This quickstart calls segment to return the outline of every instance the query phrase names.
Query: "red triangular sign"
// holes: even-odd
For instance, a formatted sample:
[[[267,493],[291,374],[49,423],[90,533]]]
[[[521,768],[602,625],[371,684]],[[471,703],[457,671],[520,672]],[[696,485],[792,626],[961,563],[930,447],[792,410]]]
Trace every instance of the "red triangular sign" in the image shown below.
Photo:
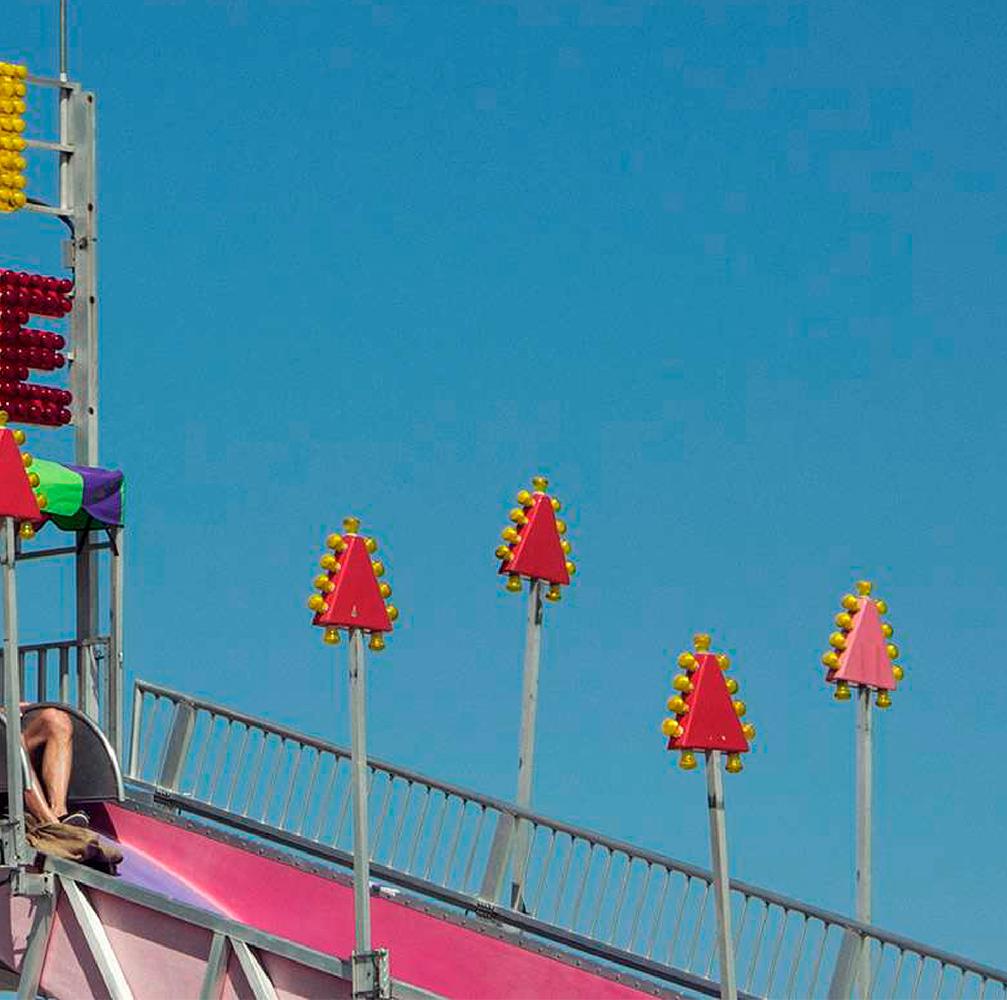
[[[682,720],[683,731],[680,737],[669,740],[669,749],[719,750],[727,752],[748,752],[749,745],[744,735],[721,669],[714,654],[700,653],[695,656],[700,665],[691,677],[695,689],[684,697],[689,709]]]
[[[513,557],[501,566],[500,573],[515,573],[530,578],[543,580],[555,584],[569,585],[570,579],[566,566],[566,556],[563,551],[551,499],[547,494],[536,493],[528,519],[528,523],[522,527],[518,541],[513,546]]]
[[[3,427],[0,431],[0,516],[35,522],[40,522],[43,518],[23,464],[21,453],[10,431]]]
[[[868,597],[860,598],[860,609],[854,619],[853,627],[848,635],[846,648],[840,655],[839,667],[828,676],[830,681],[842,681],[887,690],[895,690],[896,683],[887,651],[887,641],[882,631],[880,616],[874,601]]]
[[[326,610],[316,615],[313,624],[320,626],[335,626],[349,629],[357,628],[373,632],[388,632],[393,629],[366,546],[366,539],[360,535],[347,536],[347,547],[338,557],[342,568],[336,573],[330,573],[329,577],[335,585],[334,591],[324,596],[327,606]]]

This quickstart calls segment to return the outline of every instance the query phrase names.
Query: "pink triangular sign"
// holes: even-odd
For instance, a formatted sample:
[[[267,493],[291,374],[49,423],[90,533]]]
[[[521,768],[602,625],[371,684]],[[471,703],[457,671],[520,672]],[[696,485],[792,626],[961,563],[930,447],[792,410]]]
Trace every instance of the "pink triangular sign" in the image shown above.
[[[846,648],[840,655],[839,667],[830,674],[829,680],[846,682],[886,690],[895,690],[896,683],[887,651],[887,641],[882,631],[880,616],[874,600],[860,597],[860,609],[854,619],[853,627],[848,635]]]

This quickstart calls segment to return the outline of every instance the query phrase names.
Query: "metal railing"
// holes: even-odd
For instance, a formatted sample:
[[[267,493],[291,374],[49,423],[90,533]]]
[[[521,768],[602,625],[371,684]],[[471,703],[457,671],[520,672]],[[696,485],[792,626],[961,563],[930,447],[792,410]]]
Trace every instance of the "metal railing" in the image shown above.
[[[708,871],[371,758],[369,762],[372,860],[375,877],[410,888],[632,970],[704,994],[716,994],[717,966],[712,881]],[[350,763],[347,749],[220,706],[141,681],[135,686],[129,777],[152,786],[170,804],[344,864],[350,856]],[[857,989],[872,997],[1007,997],[1007,973],[737,880],[731,880],[738,986],[746,994],[768,997],[849,997],[863,948],[869,957],[869,983]],[[523,891],[513,888],[514,844],[525,843]],[[528,831],[520,840],[515,834],[520,823]]]
[[[93,719],[111,739],[118,726],[116,704],[113,689],[117,679],[111,666],[110,637],[102,636],[91,639],[77,640],[72,639],[20,646],[20,688],[24,701],[58,701],[75,707]],[[3,685],[2,669],[4,653],[0,649],[0,693]]]

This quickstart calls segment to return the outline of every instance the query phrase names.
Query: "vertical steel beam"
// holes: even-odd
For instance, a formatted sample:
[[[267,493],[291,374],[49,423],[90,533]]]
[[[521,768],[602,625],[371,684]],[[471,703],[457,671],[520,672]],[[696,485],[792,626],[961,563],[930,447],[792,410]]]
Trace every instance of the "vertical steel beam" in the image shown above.
[[[530,810],[533,778],[533,773],[543,612],[542,581],[535,579],[530,582],[524,656],[521,721],[519,740],[518,775],[516,803],[520,809]],[[530,827],[527,821],[520,820],[517,827],[511,905],[519,910],[523,903],[522,897],[526,871]]]
[[[229,954],[228,938],[225,934],[218,932],[213,934],[209,953],[200,992],[199,1000],[220,1000],[224,978],[226,974]]]
[[[720,996],[726,1000],[737,1000],[737,987],[733,946],[732,922],[722,768],[720,751],[706,751],[706,769],[712,867],[713,871],[716,909],[720,988]]]
[[[369,897],[369,857],[368,792],[366,742],[366,688],[363,634],[360,629],[351,629],[349,637],[349,685],[351,725],[353,833],[353,866],[355,933],[355,950],[359,953],[371,952],[371,935]]]
[[[157,783],[161,787],[178,792],[185,765],[195,724],[195,710],[192,704],[186,701],[180,701],[176,704],[172,723]],[[208,732],[207,741],[211,737]]]
[[[58,893],[57,884],[54,879],[52,893],[34,897],[35,914],[20,970],[20,977],[17,996],[19,1000],[36,1000],[58,902]]]
[[[74,274],[74,303],[70,318],[70,340],[73,354],[70,369],[70,386],[73,397],[72,411],[75,430],[75,461],[80,465],[97,466],[99,457],[98,416],[98,316],[96,192],[96,119],[94,94],[75,87],[64,91],[61,101],[61,128],[73,149],[65,165],[61,164],[61,199],[72,223],[72,247],[71,258]],[[98,631],[97,556],[84,543],[76,557],[76,628],[78,642],[96,637]],[[94,717],[96,705],[81,705],[86,713]],[[90,532],[84,532],[84,542],[90,540]]]
[[[107,732],[118,759],[122,761],[123,745],[124,661],[123,654],[123,601],[124,531],[121,527],[112,529],[110,557],[110,639],[107,687],[106,692]]]
[[[6,720],[6,769],[8,810],[3,825],[3,839],[4,863],[9,866],[24,865],[29,857],[25,840],[20,719],[20,666],[17,601],[15,575],[16,559],[14,518],[6,517],[2,519],[3,551],[4,656],[3,661],[4,685],[4,709]]]
[[[870,924],[872,915],[872,743],[871,689],[865,685],[858,688],[856,723],[856,867],[855,878],[856,900],[856,916],[859,923]],[[862,944],[857,964],[857,994],[866,998],[869,985],[869,942],[865,939]]]

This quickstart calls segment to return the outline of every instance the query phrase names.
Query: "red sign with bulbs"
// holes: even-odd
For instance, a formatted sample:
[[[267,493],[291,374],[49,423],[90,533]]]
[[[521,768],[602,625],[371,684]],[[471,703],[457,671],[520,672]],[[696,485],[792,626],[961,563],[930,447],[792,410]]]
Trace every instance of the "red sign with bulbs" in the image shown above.
[[[12,421],[50,426],[61,426],[70,423],[72,395],[69,391],[28,381],[32,371],[51,372],[65,367],[65,338],[57,332],[29,327],[33,315],[55,320],[64,318],[72,309],[72,282],[66,279],[0,269],[0,409],[5,410]]]

